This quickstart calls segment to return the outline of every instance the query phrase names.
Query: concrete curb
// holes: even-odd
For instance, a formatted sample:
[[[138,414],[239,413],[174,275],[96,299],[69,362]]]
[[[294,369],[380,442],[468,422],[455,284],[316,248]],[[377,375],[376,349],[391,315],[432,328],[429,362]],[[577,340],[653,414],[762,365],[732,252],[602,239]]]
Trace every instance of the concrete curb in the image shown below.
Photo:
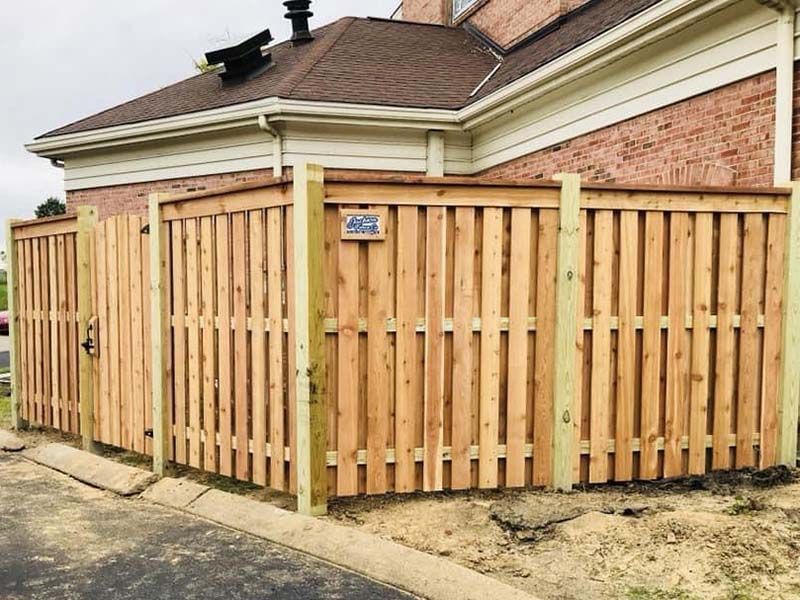
[[[172,508],[184,510],[202,495],[212,488],[185,479],[163,478],[146,490],[140,497],[144,500]]]
[[[121,496],[131,496],[141,493],[159,478],[154,473],[121,464],[66,445],[54,443],[27,450],[22,453],[25,458],[68,475],[91,486],[110,491]]]
[[[498,581],[451,562],[348,527],[286,511],[270,505],[191,483],[165,479],[149,490],[143,497],[236,530],[253,535],[333,564],[429,600],[483,600],[489,598],[501,598],[505,600],[533,600],[532,596]],[[194,500],[187,500],[196,494]]]
[[[20,452],[26,447],[23,441],[11,432],[4,430],[0,430],[0,451],[11,452]]]

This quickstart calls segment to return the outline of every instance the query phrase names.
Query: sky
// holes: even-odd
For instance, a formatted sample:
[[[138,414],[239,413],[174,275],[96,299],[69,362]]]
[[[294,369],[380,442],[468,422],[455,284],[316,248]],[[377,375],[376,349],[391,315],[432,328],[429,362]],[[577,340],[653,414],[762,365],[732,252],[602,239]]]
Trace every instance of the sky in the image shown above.
[[[118,0],[2,0],[0,7],[0,55],[3,61],[3,81],[0,85],[0,220],[32,217],[35,207],[52,195],[64,199],[63,172],[25,150],[24,145],[45,132],[165,86],[195,74],[193,60],[201,58],[206,51],[233,44],[267,27],[278,42],[290,37],[291,28],[281,0],[138,0],[129,3]],[[401,0],[317,0],[312,3],[312,27],[318,27],[343,16],[390,16]]]

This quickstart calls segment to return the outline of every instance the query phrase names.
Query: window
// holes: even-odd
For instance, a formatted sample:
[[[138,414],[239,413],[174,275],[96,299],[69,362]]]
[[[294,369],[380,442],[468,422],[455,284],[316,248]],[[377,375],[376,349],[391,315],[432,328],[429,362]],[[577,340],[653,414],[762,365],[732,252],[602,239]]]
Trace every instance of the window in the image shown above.
[[[453,13],[454,17],[457,17],[464,12],[471,6],[479,0],[453,0]]]

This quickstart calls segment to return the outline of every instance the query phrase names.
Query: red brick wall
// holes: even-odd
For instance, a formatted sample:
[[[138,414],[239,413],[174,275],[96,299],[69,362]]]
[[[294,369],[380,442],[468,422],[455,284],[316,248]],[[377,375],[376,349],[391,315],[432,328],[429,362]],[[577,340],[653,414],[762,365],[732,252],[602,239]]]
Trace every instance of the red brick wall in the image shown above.
[[[501,46],[509,46],[562,15],[586,3],[589,0],[478,0],[467,19]],[[403,0],[403,20],[440,24],[451,24],[453,0]]]
[[[450,18],[449,6],[452,5],[452,0],[403,0],[403,20],[417,22],[439,24],[449,24]]]
[[[208,190],[272,177],[273,173],[272,169],[235,173],[131,184],[67,192],[68,211],[73,212],[78,206],[87,205],[98,207],[98,218],[102,220],[120,214],[146,214],[149,194],[154,193],[178,194],[188,192]],[[328,169],[327,174],[338,174],[343,173],[369,175],[379,171]],[[291,175],[292,167],[287,167],[284,172],[287,176]]]
[[[557,172],[580,172],[586,181],[603,182],[653,183],[724,183],[718,180],[720,172],[729,172],[730,183],[742,186],[771,185],[773,181],[774,141],[774,107],[775,79],[774,72],[769,72],[612,126],[492,168],[481,174],[493,178],[549,178]],[[676,178],[675,172],[688,174]]]
[[[494,40],[499,45],[507,47],[518,41],[564,14],[585,3],[588,0],[489,0],[470,17],[469,21]]]
[[[67,206],[71,210],[80,205],[97,206],[100,220],[119,214],[146,214],[149,193],[169,193],[174,194],[206,190],[245,182],[272,176],[272,169],[224,174],[124,185],[67,192]]]

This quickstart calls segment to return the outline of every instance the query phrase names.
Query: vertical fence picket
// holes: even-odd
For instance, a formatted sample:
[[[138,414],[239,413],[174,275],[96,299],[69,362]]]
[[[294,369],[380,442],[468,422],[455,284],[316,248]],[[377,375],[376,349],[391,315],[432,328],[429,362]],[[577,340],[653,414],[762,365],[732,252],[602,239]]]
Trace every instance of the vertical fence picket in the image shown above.
[[[693,305],[693,320],[690,381],[689,462],[689,473],[693,475],[703,475],[706,471],[706,443],[710,381],[710,319],[712,295],[713,261],[713,215],[709,213],[701,213],[696,216],[695,225],[695,251]]]
[[[202,325],[202,403],[204,440],[203,447],[203,469],[210,472],[217,472],[217,411],[216,390],[217,377],[215,349],[217,345],[215,321],[215,298],[217,294],[215,276],[213,222],[213,217],[203,217],[200,222],[201,303]]]
[[[232,357],[231,346],[231,289],[229,219],[227,215],[216,216],[216,247],[217,271],[216,276],[219,330],[218,337],[218,413],[220,444],[219,449],[219,473],[230,478],[233,474],[233,450],[232,446],[233,428],[233,394],[231,361]]]
[[[526,466],[525,453],[527,414],[527,378],[530,280],[531,242],[531,210],[523,208],[514,208],[511,215],[511,252],[509,268],[510,276],[508,361],[507,365],[508,389],[506,473],[506,487],[524,487],[526,483]]]
[[[614,473],[616,481],[630,481],[633,477],[633,452],[634,418],[636,387],[636,340],[635,319],[637,311],[638,273],[637,257],[639,250],[639,217],[636,211],[622,211],[620,219],[619,311],[617,394],[615,465]]]
[[[557,254],[559,215],[557,210],[541,210],[539,216],[536,313],[537,323],[535,349],[534,422],[533,465],[533,485],[542,486],[551,484],[553,429],[553,394],[555,379],[553,360],[555,331]]]
[[[235,372],[235,425],[236,457],[235,472],[237,478],[246,480],[249,475],[249,437],[248,372],[247,289],[247,265],[246,261],[247,243],[247,226],[245,213],[235,213],[232,218],[232,226],[233,254],[232,259],[233,281],[234,343],[233,361]]]
[[[417,316],[418,294],[416,283],[418,259],[417,253],[418,235],[418,209],[414,207],[399,207],[397,221],[397,304],[396,365],[395,456],[395,492],[413,492],[416,487],[415,424],[418,417],[415,413],[416,380],[418,373],[416,361],[417,351]],[[454,467],[453,478],[458,478],[463,471]],[[454,433],[463,431],[454,425]],[[459,466],[464,465],[459,454]]]
[[[443,416],[444,394],[444,345],[445,277],[446,209],[441,207],[428,207],[427,212],[426,237],[427,241],[426,254],[426,283],[425,287],[426,307],[425,311],[426,333],[425,337],[424,438],[423,491],[435,491],[443,489]]]
[[[267,485],[267,442],[266,369],[265,302],[266,298],[264,256],[264,232],[263,213],[259,211],[250,211],[249,216],[250,315],[251,325],[251,365],[250,370],[252,414],[253,464],[253,481],[260,485]]]
[[[643,334],[642,385],[641,437],[640,478],[645,479],[655,479],[658,474],[658,452],[657,443],[659,420],[659,407],[661,367],[661,333],[663,270],[663,232],[664,222],[662,213],[648,212],[645,219],[645,259],[644,271],[646,278],[644,285],[644,329]]]
[[[267,275],[269,332],[268,370],[269,388],[268,400],[270,429],[269,434],[272,449],[270,463],[270,485],[273,489],[282,490],[286,489],[285,476],[285,450],[288,437],[285,427],[284,380],[284,317],[282,260],[283,254],[283,211],[279,208],[271,208],[266,211],[267,241],[266,267]]]
[[[474,283],[473,278],[475,247],[475,208],[460,207],[455,210],[455,236],[454,277],[455,293],[453,325],[452,420],[451,485],[452,489],[468,489],[471,485],[472,399],[473,394],[472,375],[474,357],[473,338]],[[404,359],[410,371],[408,378],[413,377],[415,347],[413,336],[407,348],[411,354]],[[407,247],[398,247],[398,253],[405,251],[415,254],[416,236],[415,231],[412,240]],[[416,208],[401,208],[400,211],[411,211],[416,216]],[[405,285],[414,287],[412,267],[410,275],[412,280]],[[409,300],[412,304],[411,309],[413,315],[417,304]],[[413,384],[408,393],[413,393]],[[398,299],[398,310],[402,300]]]
[[[738,215],[734,214],[722,214],[720,222],[719,263],[718,287],[717,346],[715,376],[714,424],[713,429],[713,470],[730,468],[730,454],[729,437],[732,431],[734,388],[734,361],[735,353],[734,314],[736,305]]]
[[[500,331],[502,256],[503,209],[485,208],[483,212],[483,219],[481,315],[480,360],[480,401],[479,414],[480,418],[479,453],[479,486],[487,490],[498,486],[498,439],[500,392]]]
[[[613,213],[609,211],[596,211],[595,216],[595,243],[593,287],[592,368],[591,442],[590,447],[590,483],[607,482],[609,461],[608,456],[611,367],[611,328],[612,280],[612,264],[614,252],[613,231]]]
[[[766,275],[764,343],[763,353],[764,359],[762,389],[760,457],[760,468],[766,468],[776,464],[777,456],[778,407],[779,382],[781,367],[781,337],[782,303],[784,279],[784,250],[786,239],[786,217],[782,215],[770,215],[768,222]]]
[[[764,286],[764,227],[763,216],[759,214],[747,214],[744,220],[744,237],[743,248],[741,317],[739,340],[738,396],[736,442],[736,468],[756,466],[753,435],[757,428],[756,414],[760,397],[760,340],[758,319],[761,312],[761,299]]]
[[[667,346],[667,382],[665,412],[665,432],[664,477],[675,477],[683,473],[683,458],[682,441],[684,425],[683,413],[685,400],[688,396],[688,354],[686,346],[686,278],[685,274],[688,264],[689,221],[687,213],[672,213],[670,224],[669,282],[668,303],[669,324]]]
[[[387,490],[387,469],[386,465],[389,418],[389,408],[387,400],[389,393],[389,341],[387,333],[387,322],[390,308],[389,287],[389,262],[388,243],[384,241],[368,244],[368,269],[367,360],[368,364],[367,383],[367,477],[366,489],[368,494],[384,494]]]

